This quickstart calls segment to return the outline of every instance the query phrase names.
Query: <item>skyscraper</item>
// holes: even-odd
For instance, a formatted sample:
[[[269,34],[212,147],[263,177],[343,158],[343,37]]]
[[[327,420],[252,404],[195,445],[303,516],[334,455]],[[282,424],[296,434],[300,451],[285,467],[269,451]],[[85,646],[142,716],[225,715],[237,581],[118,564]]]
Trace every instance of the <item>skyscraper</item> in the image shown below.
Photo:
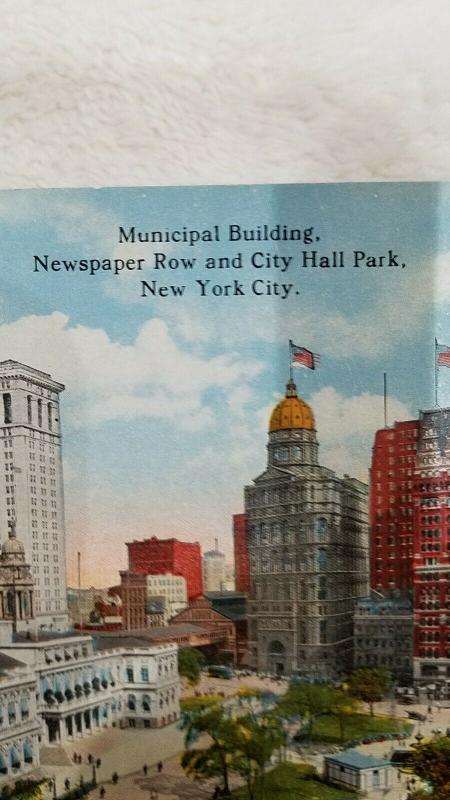
[[[351,667],[353,644],[353,613],[355,601],[368,594],[368,542],[367,485],[347,476],[341,479],[331,470],[319,464],[317,438],[312,410],[298,395],[294,382],[289,380],[286,395],[275,407],[270,418],[267,468],[245,491],[245,510],[248,516],[250,571],[250,593],[248,605],[249,645],[253,665],[260,670],[281,673],[300,672],[311,675],[331,677]]]
[[[5,532],[15,524],[25,548],[26,560],[30,563],[34,582],[34,611],[39,626],[56,630],[66,630],[67,624],[65,562],[65,532],[59,396],[65,387],[48,374],[13,360],[0,362],[0,387],[2,391],[0,437],[2,468],[0,479],[0,530]]]
[[[438,698],[447,701],[450,697],[450,460],[450,408],[423,411],[420,413],[413,498],[414,504],[414,565],[413,569],[415,642],[414,647],[414,677],[416,685],[431,688]]]
[[[203,583],[204,591],[218,591],[223,590],[226,580],[226,560],[225,556],[218,548],[218,541],[216,537],[215,542],[215,549],[204,553],[203,560]]]
[[[416,461],[416,447],[419,428],[419,420],[394,422],[392,427],[380,429],[376,433],[372,452],[370,498],[371,560],[371,587],[379,591],[388,592],[395,589],[412,595],[413,575],[412,570],[414,553],[413,540],[413,480]]]

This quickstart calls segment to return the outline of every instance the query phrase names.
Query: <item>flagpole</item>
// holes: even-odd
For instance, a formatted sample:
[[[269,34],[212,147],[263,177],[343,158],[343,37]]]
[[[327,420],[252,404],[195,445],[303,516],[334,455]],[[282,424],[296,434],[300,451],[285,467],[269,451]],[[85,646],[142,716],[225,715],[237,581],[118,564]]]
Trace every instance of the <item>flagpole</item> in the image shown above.
[[[293,343],[291,339],[289,339],[289,376],[291,383],[293,380],[293,372],[292,353],[292,349]]]
[[[387,428],[387,373],[385,372],[383,373],[384,393],[384,427]]]
[[[435,338],[435,408],[438,408],[438,369],[439,371],[438,362],[438,342],[436,336]]]

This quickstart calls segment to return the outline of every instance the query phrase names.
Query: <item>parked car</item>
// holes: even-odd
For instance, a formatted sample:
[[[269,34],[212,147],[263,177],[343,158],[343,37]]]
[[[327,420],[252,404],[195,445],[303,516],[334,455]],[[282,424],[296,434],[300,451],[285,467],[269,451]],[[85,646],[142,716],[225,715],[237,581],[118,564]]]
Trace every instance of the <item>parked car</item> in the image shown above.
[[[208,667],[208,674],[210,677],[221,678],[227,680],[229,680],[234,677],[234,671],[229,667],[221,665],[212,665]]]

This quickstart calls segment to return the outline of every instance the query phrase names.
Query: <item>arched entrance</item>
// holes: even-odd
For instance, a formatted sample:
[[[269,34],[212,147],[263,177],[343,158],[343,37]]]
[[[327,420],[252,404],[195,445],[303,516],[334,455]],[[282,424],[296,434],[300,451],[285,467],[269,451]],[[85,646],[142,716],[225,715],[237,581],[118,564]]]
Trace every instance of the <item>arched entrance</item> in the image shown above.
[[[273,640],[269,643],[268,650],[268,661],[269,671],[278,675],[283,675],[286,671],[286,653],[284,645],[278,640]]]

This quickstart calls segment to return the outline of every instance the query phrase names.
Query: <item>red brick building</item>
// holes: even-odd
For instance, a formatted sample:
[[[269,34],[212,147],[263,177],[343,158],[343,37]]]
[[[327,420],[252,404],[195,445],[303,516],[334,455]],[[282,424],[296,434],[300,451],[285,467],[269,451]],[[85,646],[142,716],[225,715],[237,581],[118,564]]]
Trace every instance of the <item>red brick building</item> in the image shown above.
[[[188,597],[189,601],[203,593],[201,548],[199,542],[181,542],[174,538],[164,540],[153,537],[142,541],[135,540],[127,544],[128,551],[129,571],[137,575],[163,575],[167,573],[183,576],[186,580]]]
[[[370,519],[371,539],[370,562],[370,578],[372,588],[382,591],[397,589],[407,592],[412,592],[413,582],[414,537],[413,524],[413,487],[419,419],[394,423],[392,427],[382,429],[376,432],[372,454],[370,496]]]
[[[376,433],[372,459],[370,516],[371,526],[371,583],[373,588],[385,591],[395,589],[412,594],[414,614],[414,637],[413,658],[414,682],[426,692],[431,692],[436,699],[450,700],[450,408],[421,411],[418,419],[397,423]]]
[[[248,541],[248,515],[244,513],[233,515],[233,531],[234,551],[235,573],[235,585],[236,591],[247,593],[250,591],[250,571]]]

